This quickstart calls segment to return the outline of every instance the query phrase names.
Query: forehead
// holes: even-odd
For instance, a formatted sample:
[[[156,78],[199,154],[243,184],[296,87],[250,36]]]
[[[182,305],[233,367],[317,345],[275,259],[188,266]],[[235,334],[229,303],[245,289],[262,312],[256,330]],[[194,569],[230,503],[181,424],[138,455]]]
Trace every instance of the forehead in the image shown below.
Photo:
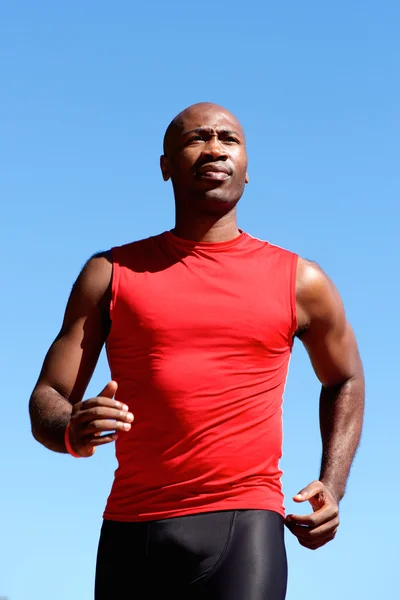
[[[233,130],[243,135],[243,130],[238,120],[228,111],[219,107],[191,107],[181,114],[180,119],[180,132],[183,133],[188,130],[205,127],[215,129],[221,129],[221,128]]]

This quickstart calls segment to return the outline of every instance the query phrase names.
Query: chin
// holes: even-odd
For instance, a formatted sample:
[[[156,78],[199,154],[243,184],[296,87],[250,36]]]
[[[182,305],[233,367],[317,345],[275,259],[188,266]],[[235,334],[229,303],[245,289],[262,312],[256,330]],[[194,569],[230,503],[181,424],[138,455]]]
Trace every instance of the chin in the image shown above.
[[[199,199],[199,205],[201,205],[202,209],[211,214],[220,215],[226,214],[235,208],[242,194],[227,194],[223,189],[215,189],[205,192]]]

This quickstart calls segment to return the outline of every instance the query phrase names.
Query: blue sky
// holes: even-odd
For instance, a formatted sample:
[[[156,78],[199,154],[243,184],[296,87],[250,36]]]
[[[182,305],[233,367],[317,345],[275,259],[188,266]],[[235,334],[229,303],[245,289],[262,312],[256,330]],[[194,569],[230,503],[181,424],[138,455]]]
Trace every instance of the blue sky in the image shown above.
[[[400,6],[396,1],[310,2],[201,4],[82,0],[60,3],[39,1],[4,3],[0,10],[1,83],[0,142],[1,253],[3,258],[2,335],[0,354],[3,376],[0,489],[1,527],[0,562],[0,594],[12,600],[86,600],[92,597],[95,557],[102,512],[115,467],[112,447],[100,449],[92,459],[79,461],[47,451],[31,439],[27,405],[46,350],[57,333],[71,286],[85,260],[95,252],[173,227],[173,201],[170,186],[162,181],[158,166],[164,128],[176,113],[193,102],[208,100],[224,105],[237,115],[247,132],[250,180],[239,208],[239,225],[253,235],[288,248],[318,262],[337,283],[358,338],[367,378],[367,408],[363,440],[341,508],[342,524],[335,542],[316,552],[306,551],[288,534],[289,577],[288,600],[395,598],[397,582],[398,542],[393,512],[400,493],[398,436],[399,428],[397,315],[399,293],[399,233],[400,45],[398,31]],[[320,445],[318,426],[318,385],[301,344],[296,343],[285,395],[283,481],[288,511],[293,509],[292,495],[319,475]],[[87,393],[98,394],[110,377],[103,355]]]

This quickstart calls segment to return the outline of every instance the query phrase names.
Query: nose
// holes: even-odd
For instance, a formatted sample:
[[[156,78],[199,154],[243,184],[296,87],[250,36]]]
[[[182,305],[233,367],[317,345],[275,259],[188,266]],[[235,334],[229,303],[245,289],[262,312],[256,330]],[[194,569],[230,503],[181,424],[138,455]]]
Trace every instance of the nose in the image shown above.
[[[213,160],[228,160],[228,155],[225,148],[217,136],[211,136],[203,148],[202,155],[204,159],[207,158]]]

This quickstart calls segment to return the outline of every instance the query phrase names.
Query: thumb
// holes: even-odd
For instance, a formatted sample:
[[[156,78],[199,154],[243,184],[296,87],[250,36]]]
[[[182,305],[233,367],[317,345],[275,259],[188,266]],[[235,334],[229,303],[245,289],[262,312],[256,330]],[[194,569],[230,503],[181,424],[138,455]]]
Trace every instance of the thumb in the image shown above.
[[[108,398],[113,398],[118,388],[118,384],[114,381],[110,381],[105,387],[98,395],[98,396],[102,396]]]
[[[292,499],[296,502],[303,502],[309,500],[318,494],[322,489],[322,484],[318,481],[314,481],[304,488],[296,495]]]

